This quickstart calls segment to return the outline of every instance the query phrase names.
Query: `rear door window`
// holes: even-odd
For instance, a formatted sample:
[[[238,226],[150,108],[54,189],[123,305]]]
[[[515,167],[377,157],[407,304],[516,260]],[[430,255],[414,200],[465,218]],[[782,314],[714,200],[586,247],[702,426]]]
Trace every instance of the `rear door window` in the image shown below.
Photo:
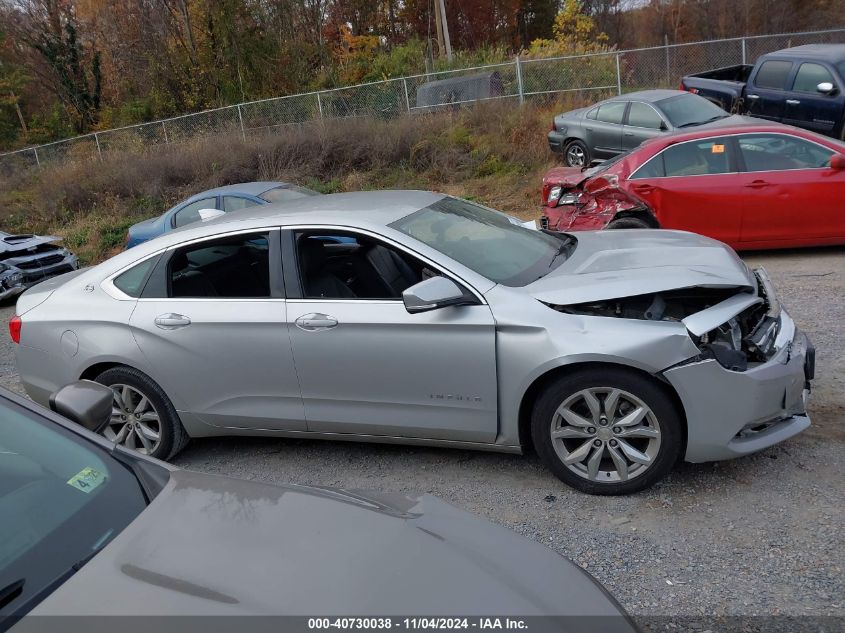
[[[223,211],[227,212],[231,212],[257,205],[258,203],[250,199],[238,196],[223,196]]]
[[[267,298],[271,296],[270,284],[269,233],[256,233],[226,237],[205,241],[175,251],[171,257],[168,268],[168,296],[172,298]]]
[[[623,101],[621,102],[612,102],[606,103],[600,106],[596,118],[600,121],[615,124],[621,124],[627,103]]]
[[[781,134],[762,134],[752,135],[739,136],[739,147],[745,166],[745,170],[749,172],[822,168],[827,167],[834,152],[806,140]]]
[[[771,60],[763,62],[757,73],[754,83],[757,87],[769,89],[782,90],[786,89],[786,83],[790,72],[792,68],[792,62],[784,61]]]
[[[211,197],[188,204],[175,213],[173,220],[173,226],[177,228],[200,221],[201,217],[199,211],[203,209],[215,209],[217,205],[217,197]]]
[[[654,129],[660,129],[662,122],[661,118],[654,108],[644,103],[636,102],[632,102],[628,114],[628,120],[627,125],[635,127]]]

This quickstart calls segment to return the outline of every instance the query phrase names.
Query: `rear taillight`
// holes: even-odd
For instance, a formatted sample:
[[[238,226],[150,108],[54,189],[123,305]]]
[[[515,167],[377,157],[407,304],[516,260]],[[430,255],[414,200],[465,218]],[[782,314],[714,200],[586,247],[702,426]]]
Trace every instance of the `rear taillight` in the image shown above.
[[[21,343],[20,342],[22,321],[19,315],[14,315],[9,322],[9,330],[10,336],[13,342],[17,344]]]
[[[678,90],[682,91],[686,91],[686,86],[685,86],[682,81],[679,85]]]

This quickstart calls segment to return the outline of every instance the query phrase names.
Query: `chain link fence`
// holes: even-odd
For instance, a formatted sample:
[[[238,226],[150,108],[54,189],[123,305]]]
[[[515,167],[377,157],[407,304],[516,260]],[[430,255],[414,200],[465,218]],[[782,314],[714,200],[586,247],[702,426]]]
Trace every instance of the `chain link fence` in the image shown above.
[[[845,28],[823,31],[746,37],[559,58],[531,59],[516,57],[512,62],[411,76],[366,84],[255,101],[157,121],[93,133],[0,155],[0,173],[10,173],[57,161],[73,159],[96,159],[113,150],[139,149],[158,144],[177,143],[209,134],[236,132],[245,137],[256,134],[276,133],[285,127],[322,119],[340,119],[354,117],[390,118],[452,108],[487,100],[510,100],[515,103],[571,95],[581,100],[597,101],[612,95],[644,89],[677,87],[682,76],[711,69],[744,63],[753,64],[760,55],[779,49],[811,43],[845,43]]]

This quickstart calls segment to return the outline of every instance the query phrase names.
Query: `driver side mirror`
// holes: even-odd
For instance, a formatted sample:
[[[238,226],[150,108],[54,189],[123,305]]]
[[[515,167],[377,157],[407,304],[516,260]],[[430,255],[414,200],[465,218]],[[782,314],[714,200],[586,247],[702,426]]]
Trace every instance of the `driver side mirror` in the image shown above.
[[[834,84],[830,82],[822,82],[817,85],[817,92],[829,96],[835,94],[836,90]]]
[[[845,169],[845,154],[835,154],[830,158],[829,166],[833,169],[837,170],[841,170]]]
[[[112,411],[114,394],[111,388],[89,380],[81,380],[65,386],[53,393],[49,399],[49,406],[51,410],[95,433],[101,433],[109,423]]]
[[[406,289],[402,294],[403,302],[407,311],[412,314],[434,310],[450,306],[465,305],[473,305],[479,303],[474,295],[446,277],[436,276],[420,282]]]

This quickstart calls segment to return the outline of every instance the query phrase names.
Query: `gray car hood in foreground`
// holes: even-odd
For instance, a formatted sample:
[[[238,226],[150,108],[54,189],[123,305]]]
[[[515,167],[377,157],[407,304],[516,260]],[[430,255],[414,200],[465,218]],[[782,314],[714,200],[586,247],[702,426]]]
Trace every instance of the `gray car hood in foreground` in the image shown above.
[[[549,549],[428,495],[413,499],[380,495],[358,496],[347,492],[292,486],[277,486],[175,470],[165,488],[129,527],[33,611],[31,615],[453,615],[621,615],[620,607],[589,575]],[[620,631],[633,631],[626,619],[616,616],[613,626]]]
[[[679,231],[630,229],[576,233],[577,247],[563,264],[524,289],[534,297],[549,304],[568,305],[695,287],[708,288],[732,288],[753,290],[757,287],[754,275],[731,248],[720,242],[696,234]]]

